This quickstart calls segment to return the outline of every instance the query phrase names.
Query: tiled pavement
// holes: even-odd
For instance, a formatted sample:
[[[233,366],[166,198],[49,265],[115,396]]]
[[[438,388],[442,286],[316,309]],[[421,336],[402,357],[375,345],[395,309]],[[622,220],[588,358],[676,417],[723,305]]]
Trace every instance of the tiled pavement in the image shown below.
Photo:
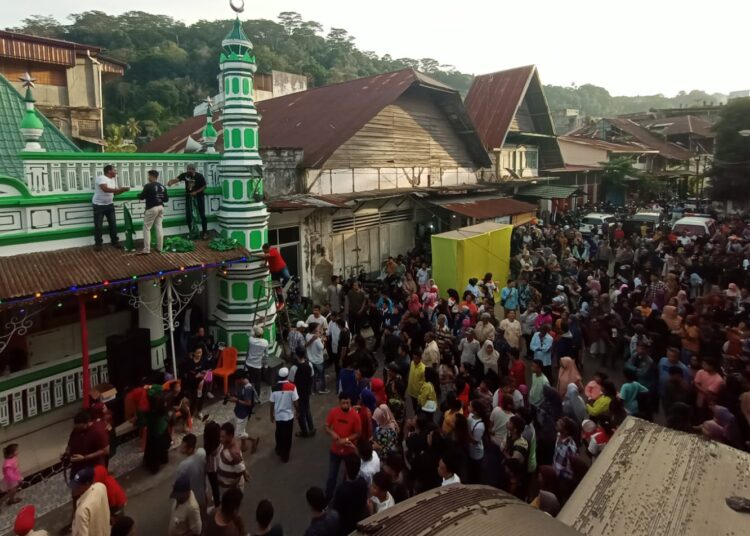
[[[0,534],[5,534],[11,530],[16,516],[20,508],[28,504],[34,504],[37,514],[37,518],[70,502],[70,493],[62,473],[58,473],[21,491],[18,496],[23,500],[15,505],[10,506],[3,504],[0,510]],[[140,440],[136,438],[118,446],[116,454],[110,460],[109,469],[118,479],[141,466],[142,454],[139,449],[140,445]],[[221,397],[217,396],[214,400],[206,409],[210,419],[222,423],[231,419],[233,406],[221,404]],[[127,493],[137,493],[154,485],[160,481],[160,473],[143,481],[134,488],[128,487]],[[203,433],[204,423],[198,419],[194,420],[193,433],[199,436]],[[260,395],[261,401],[267,401],[270,395],[270,386],[263,386]],[[174,437],[173,450],[180,444],[183,433],[177,432]]]

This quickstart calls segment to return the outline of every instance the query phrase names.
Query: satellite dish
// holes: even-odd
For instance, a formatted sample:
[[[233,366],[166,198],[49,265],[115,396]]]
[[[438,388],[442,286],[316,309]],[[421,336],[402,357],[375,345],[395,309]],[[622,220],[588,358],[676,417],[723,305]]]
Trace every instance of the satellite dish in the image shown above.
[[[202,148],[201,144],[194,139],[190,136],[187,137],[184,152],[187,153],[194,153],[199,152]]]
[[[244,0],[240,0],[240,2],[236,5],[234,1],[235,0],[230,0],[230,6],[232,10],[239,14],[243,12],[244,10],[244,4],[245,4]]]

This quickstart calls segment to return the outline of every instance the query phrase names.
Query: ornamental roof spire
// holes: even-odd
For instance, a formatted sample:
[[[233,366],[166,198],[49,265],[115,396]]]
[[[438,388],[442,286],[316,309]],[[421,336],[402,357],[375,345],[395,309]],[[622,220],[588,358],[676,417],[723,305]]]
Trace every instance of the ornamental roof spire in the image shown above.
[[[39,116],[35,108],[35,100],[33,96],[32,90],[35,86],[34,82],[36,81],[27,71],[23,76],[19,78],[26,90],[24,99],[26,111],[20,125],[20,130],[26,143],[24,150],[29,151],[41,152],[45,150],[39,142],[44,130],[44,125]]]
[[[215,153],[215,145],[218,135],[213,123],[213,113],[212,108],[213,102],[210,96],[203,100],[206,104],[206,124],[202,132],[202,144],[206,153]]]
[[[233,23],[232,28],[222,41],[222,52],[220,60],[222,64],[227,61],[234,62],[243,62],[255,65],[255,57],[253,51],[253,45],[245,33],[238,15],[244,11],[244,0],[239,0],[239,4],[235,4],[235,0],[230,0],[230,5],[237,15]]]

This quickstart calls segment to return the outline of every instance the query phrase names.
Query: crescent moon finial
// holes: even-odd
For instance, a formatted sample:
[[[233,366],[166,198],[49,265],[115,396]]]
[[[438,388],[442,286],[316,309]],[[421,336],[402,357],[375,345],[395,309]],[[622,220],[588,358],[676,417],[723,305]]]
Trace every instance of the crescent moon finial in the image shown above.
[[[239,14],[243,12],[244,10],[245,1],[243,0],[239,0],[239,4],[235,4],[235,0],[230,0],[230,6],[232,10]]]

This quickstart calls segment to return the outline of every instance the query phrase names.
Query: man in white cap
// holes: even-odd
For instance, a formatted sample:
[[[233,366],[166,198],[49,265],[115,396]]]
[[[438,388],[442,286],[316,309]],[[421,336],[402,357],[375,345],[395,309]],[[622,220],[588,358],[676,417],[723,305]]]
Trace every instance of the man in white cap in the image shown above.
[[[562,285],[557,285],[555,291],[555,295],[552,299],[552,302],[560,307],[566,307],[567,309],[568,304],[568,300],[567,296],[564,291],[565,291],[565,287]]]
[[[289,368],[283,367],[278,371],[278,381],[273,387],[270,399],[270,419],[276,426],[275,438],[276,442],[275,451],[284,463],[289,461],[293,435],[293,423],[298,407],[299,396],[295,385],[288,380]]]
[[[287,340],[288,346],[288,353],[289,357],[292,362],[296,359],[298,349],[304,351],[306,348],[306,334],[308,326],[304,321],[301,320],[296,323],[295,329],[290,329]]]

